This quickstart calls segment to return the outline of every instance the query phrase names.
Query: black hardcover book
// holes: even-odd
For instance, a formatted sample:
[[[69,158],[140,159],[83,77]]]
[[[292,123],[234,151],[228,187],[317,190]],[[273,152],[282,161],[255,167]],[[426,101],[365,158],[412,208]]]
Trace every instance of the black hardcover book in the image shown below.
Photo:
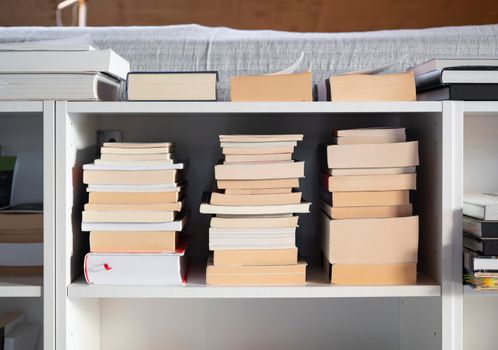
[[[498,84],[453,84],[451,85],[445,86],[438,88],[417,93],[417,100],[422,101],[432,101],[453,100],[476,101],[498,101]]]
[[[464,232],[469,233],[482,238],[498,238],[498,221],[486,221],[466,216],[463,216],[463,228]]]
[[[463,244],[465,248],[472,250],[486,256],[498,256],[498,239],[490,238],[481,238],[472,234],[464,233],[463,240]]]
[[[498,71],[498,67],[494,66],[459,66],[457,67],[447,67],[440,69],[434,70],[421,74],[415,76],[415,79],[417,92],[421,92],[455,84],[492,84],[497,82],[488,79],[483,80],[479,73],[485,71],[487,76],[491,71]],[[448,71],[455,71],[451,79],[449,75],[452,73]],[[455,74],[460,76],[455,78]],[[444,73],[448,72],[448,74]]]

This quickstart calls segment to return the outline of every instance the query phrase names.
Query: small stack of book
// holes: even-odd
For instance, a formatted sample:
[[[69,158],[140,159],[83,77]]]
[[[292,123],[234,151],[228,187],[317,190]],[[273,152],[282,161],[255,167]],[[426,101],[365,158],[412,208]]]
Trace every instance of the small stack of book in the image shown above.
[[[418,141],[406,142],[405,128],[367,128],[362,129],[340,130],[335,132],[335,144],[326,147],[327,170],[322,176],[322,186],[323,233],[322,248],[327,272],[331,275],[331,283],[336,284],[359,285],[370,284],[416,284],[418,241],[418,216],[412,216],[412,207],[408,191],[416,189],[416,167],[419,163],[418,150]]]
[[[19,204],[0,211],[0,275],[41,275],[43,271],[43,208],[42,204]]]
[[[220,141],[225,159],[224,163],[215,166],[215,174],[218,190],[210,194],[200,208],[200,213],[213,214],[209,231],[209,249],[214,252],[212,261],[208,263],[206,278],[207,284],[220,285],[287,285],[304,284],[306,280],[306,263],[298,261],[298,254],[295,238],[299,220],[295,213],[308,213],[310,204],[302,200],[302,193],[297,190],[300,178],[304,177],[304,162],[291,160],[297,142],[303,140],[303,135],[220,135]]]
[[[173,163],[173,143],[105,143],[101,149],[101,159],[97,159],[93,164],[84,165],[83,183],[88,184],[89,200],[82,215],[82,231],[90,231],[90,253],[85,257],[84,270],[87,282],[91,284],[124,285],[144,285],[181,284],[185,282],[185,245],[178,235],[186,223],[186,217],[182,210],[182,202],[184,190],[182,163]]]
[[[463,215],[463,227],[464,235],[463,239],[464,251],[464,283],[471,285],[475,290],[484,291],[498,291],[498,193],[474,193],[464,195]]]

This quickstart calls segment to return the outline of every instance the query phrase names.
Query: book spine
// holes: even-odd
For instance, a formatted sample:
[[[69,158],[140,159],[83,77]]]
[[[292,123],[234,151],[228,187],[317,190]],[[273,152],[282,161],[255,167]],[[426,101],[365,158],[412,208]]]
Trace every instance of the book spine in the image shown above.
[[[442,75],[442,70],[436,70],[415,76],[416,88],[417,92],[420,92],[434,89],[444,86],[441,79]]]

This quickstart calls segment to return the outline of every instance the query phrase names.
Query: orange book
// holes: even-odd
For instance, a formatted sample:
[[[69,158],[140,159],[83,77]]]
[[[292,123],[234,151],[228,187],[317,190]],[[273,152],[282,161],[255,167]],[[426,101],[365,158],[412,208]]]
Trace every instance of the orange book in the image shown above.
[[[216,266],[232,266],[247,265],[251,266],[266,265],[296,265],[298,262],[298,251],[296,247],[292,248],[284,249],[268,249],[240,250],[236,249],[232,250],[215,250],[213,254],[213,264]]]
[[[330,176],[326,174],[323,177],[323,181],[326,188],[331,192],[373,191],[387,191],[410,190],[416,190],[416,174],[381,175],[375,175],[367,176],[369,175],[351,176]]]
[[[136,204],[159,203],[175,203],[182,199],[182,192],[89,192],[89,204]]]
[[[175,211],[179,212],[182,208],[182,202],[175,202],[171,203],[156,203],[134,204],[136,203],[128,204],[99,204],[87,203],[84,207],[86,211],[139,211]]]
[[[345,207],[333,207],[322,201],[321,203],[322,209],[327,215],[333,219],[344,219],[367,218],[378,218],[401,217],[412,216],[412,204],[385,206],[367,206]]]
[[[227,154],[225,157],[225,163],[237,163],[252,162],[275,161],[292,161],[292,153],[273,153],[271,154],[257,154],[259,155],[243,154],[239,155],[235,154]]]
[[[181,172],[177,170],[152,170],[140,171],[100,170],[84,170],[83,181],[86,184],[96,184],[131,185],[144,185],[165,184],[176,183]]]
[[[401,190],[397,191],[369,191],[337,192],[333,192],[327,200],[327,204],[331,205],[334,207],[354,207],[377,206],[389,206],[406,205],[410,203],[409,190]]]
[[[210,204],[217,205],[268,205],[291,204],[298,204],[301,202],[302,194],[301,192],[295,192],[280,194],[271,194],[241,195],[235,195],[212,192],[210,200]]]
[[[312,72],[306,72],[304,73],[291,74],[269,75],[241,76],[232,77],[231,82],[231,88],[230,93],[231,97],[231,101],[242,102],[286,102],[313,101],[312,90]]]
[[[292,192],[292,188],[268,188],[266,189],[228,189],[224,190],[224,194],[229,195],[252,195],[273,194],[281,194],[290,193]]]
[[[218,180],[260,180],[273,179],[296,178],[304,177],[304,162],[280,162],[262,163],[232,164],[215,165],[215,178]]]
[[[331,283],[337,285],[407,285],[416,284],[417,280],[417,263],[401,263],[399,264],[373,264],[369,265],[355,264],[334,264],[331,268]]]
[[[178,232],[162,231],[139,232],[133,231],[128,232],[126,231],[121,232],[117,231],[90,231],[90,252],[125,253],[146,253],[175,252],[177,246],[178,236]]]
[[[277,179],[255,180],[221,180],[217,181],[217,187],[220,189],[253,189],[276,188],[295,188],[299,187],[299,178],[287,178],[285,179]]]

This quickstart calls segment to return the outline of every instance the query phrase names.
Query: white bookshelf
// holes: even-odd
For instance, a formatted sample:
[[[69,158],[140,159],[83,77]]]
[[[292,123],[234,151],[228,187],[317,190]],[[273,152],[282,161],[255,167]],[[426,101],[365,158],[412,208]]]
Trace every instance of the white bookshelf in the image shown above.
[[[333,343],[337,348],[430,349],[461,349],[458,301],[462,294],[461,276],[457,276],[454,243],[459,233],[455,212],[462,209],[458,189],[462,180],[455,170],[462,166],[461,132],[463,128],[463,109],[460,103],[444,102],[362,103],[284,103],[174,102],[61,102],[56,102],[56,143],[63,147],[56,147],[56,277],[56,348],[108,350],[118,348],[124,350],[147,346],[154,350],[166,345],[189,348],[235,348],[247,337],[271,344],[272,335],[259,329],[263,324],[286,325],[280,331],[296,336],[289,348],[322,348]],[[81,165],[95,159],[97,130],[122,130],[126,141],[172,140],[176,142],[178,159],[189,159],[187,199],[193,214],[190,229],[194,236],[193,257],[202,257],[207,251],[208,216],[197,214],[202,192],[209,189],[214,174],[213,168],[220,156],[217,138],[218,133],[304,133],[305,141],[297,147],[296,158],[306,160],[306,179],[300,184],[305,197],[313,203],[318,201],[318,165],[316,154],[318,143],[330,141],[332,128],[386,126],[406,126],[409,138],[420,140],[421,163],[416,208],[421,215],[419,276],[417,285],[387,286],[333,286],[314,268],[306,286],[272,287],[225,287],[204,285],[204,267],[197,268],[192,272],[186,286],[88,286],[81,275],[83,254],[87,251],[88,236],[79,231],[81,209],[85,199],[85,191],[81,181]],[[310,215],[301,217],[301,226],[296,240],[304,256],[316,257],[319,247],[316,224],[319,207],[315,204]],[[378,335],[374,342],[358,334],[373,332]],[[194,326],[197,334],[185,333]],[[347,336],[354,328],[356,336]],[[300,319],[306,323],[290,321]]]

